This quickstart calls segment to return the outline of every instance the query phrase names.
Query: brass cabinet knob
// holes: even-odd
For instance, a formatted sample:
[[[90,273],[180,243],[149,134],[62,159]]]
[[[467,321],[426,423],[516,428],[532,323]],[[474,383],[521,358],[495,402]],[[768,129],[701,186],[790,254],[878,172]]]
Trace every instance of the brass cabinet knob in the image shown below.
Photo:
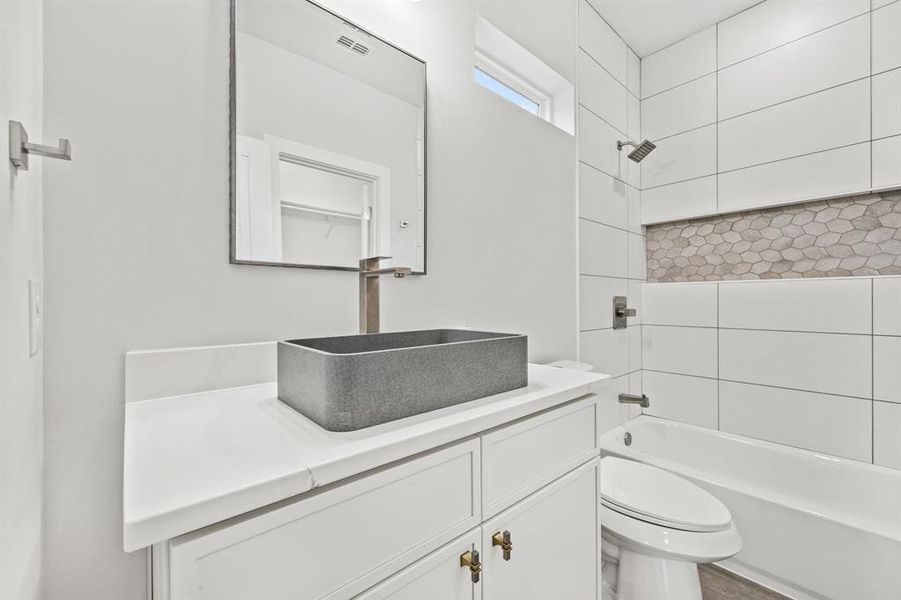
[[[482,568],[482,564],[480,561],[479,551],[475,550],[464,552],[460,557],[460,566],[469,568],[471,575],[471,581],[475,584],[480,582],[480,575]]]
[[[510,531],[496,532],[492,537],[492,546],[501,546],[503,554],[503,559],[507,561],[511,560],[511,556],[513,548]]]

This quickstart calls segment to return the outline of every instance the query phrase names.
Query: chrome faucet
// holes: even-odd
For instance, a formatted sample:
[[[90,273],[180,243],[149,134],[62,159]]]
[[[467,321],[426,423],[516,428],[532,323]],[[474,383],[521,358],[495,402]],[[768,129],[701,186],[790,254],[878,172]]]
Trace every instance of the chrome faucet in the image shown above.
[[[402,278],[411,273],[411,267],[397,267],[378,269],[379,262],[390,257],[371,257],[360,260],[359,295],[360,333],[378,333],[380,329],[380,305],[379,280],[382,275],[392,274],[397,278]]]
[[[635,404],[640,406],[643,408],[648,408],[650,404],[648,396],[644,394],[636,395],[621,393],[618,397],[619,403],[628,404]]]

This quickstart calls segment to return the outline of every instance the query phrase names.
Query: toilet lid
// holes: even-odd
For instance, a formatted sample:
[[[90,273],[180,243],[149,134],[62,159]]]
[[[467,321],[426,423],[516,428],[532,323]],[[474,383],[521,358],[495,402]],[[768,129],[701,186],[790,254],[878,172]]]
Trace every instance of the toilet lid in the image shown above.
[[[665,470],[645,464],[616,457],[609,456],[601,459],[601,502],[611,509],[635,518],[679,530],[706,532],[722,531],[728,528],[731,522],[731,515],[726,507],[716,498],[696,485]]]

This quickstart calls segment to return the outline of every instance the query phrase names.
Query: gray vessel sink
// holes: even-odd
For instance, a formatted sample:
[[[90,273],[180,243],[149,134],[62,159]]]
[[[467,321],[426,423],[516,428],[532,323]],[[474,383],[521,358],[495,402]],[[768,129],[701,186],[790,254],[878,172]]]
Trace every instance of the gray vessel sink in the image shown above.
[[[527,336],[466,330],[437,329],[433,330],[302,339],[279,342],[277,350],[279,399],[329,431],[343,432],[356,430],[527,386]]]

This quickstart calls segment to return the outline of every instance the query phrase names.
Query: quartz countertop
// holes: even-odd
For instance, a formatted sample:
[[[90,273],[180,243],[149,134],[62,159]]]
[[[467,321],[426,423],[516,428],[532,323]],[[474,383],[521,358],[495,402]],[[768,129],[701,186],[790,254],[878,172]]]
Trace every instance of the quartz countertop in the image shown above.
[[[277,399],[277,384],[273,382],[170,397],[145,399],[126,403],[124,473],[124,550],[134,551],[241,514],[481,432],[592,393],[606,386],[609,376],[530,364],[528,387],[353,432],[336,434],[325,430]]]

